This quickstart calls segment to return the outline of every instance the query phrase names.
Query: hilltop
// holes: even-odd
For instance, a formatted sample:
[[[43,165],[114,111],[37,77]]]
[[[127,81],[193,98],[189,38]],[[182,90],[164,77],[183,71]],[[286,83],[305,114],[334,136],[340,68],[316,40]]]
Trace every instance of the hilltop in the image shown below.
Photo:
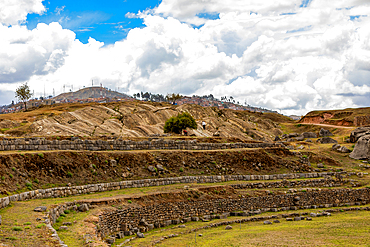
[[[277,135],[282,135],[280,122],[292,122],[290,118],[274,113],[264,113],[245,111],[239,111],[228,109],[219,109],[215,107],[204,107],[192,104],[177,105],[173,105],[166,103],[160,103],[136,101],[127,101],[102,104],[93,103],[83,104],[58,104],[51,106],[44,106],[28,112],[22,112],[10,114],[4,114],[0,116],[0,126],[5,134],[16,136],[70,136],[72,135],[84,137],[115,136],[113,137],[139,137],[164,136],[163,127],[166,120],[170,117],[186,111],[193,115],[197,122],[198,126],[197,130],[189,130],[189,135],[201,137],[216,137],[237,138],[241,140],[261,140],[270,141]],[[205,132],[200,124],[203,120],[208,124]]]
[[[127,99],[131,98],[131,97],[125,94],[102,87],[87,87],[74,92],[63,93],[53,98],[53,100],[58,101],[68,101],[68,102],[76,100],[83,100],[97,98],[112,98],[123,99]]]
[[[314,111],[310,112],[303,117],[298,123],[321,124],[326,124],[344,126],[366,126],[370,125],[370,106],[365,108],[349,108],[341,110],[336,110]]]

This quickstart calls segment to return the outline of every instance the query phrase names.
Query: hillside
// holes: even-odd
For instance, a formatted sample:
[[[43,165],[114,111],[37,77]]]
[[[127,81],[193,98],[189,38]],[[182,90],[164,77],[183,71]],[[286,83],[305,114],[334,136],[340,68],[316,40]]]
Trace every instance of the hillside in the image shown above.
[[[341,110],[336,110],[314,111],[310,112],[303,117],[298,123],[322,124],[327,124],[343,126],[366,126],[370,125],[370,107],[365,108],[349,108]]]
[[[190,130],[189,135],[201,137],[211,137],[213,136],[231,138],[237,138],[243,140],[271,140],[277,135],[281,135],[282,131],[280,129],[279,122],[293,122],[287,117],[273,113],[254,113],[247,111],[238,111],[227,109],[220,110],[214,107],[203,107],[196,105],[185,105],[177,106],[164,103],[156,103],[136,101],[134,102],[126,102],[102,104],[93,103],[80,105],[76,104],[65,104],[40,108],[29,112],[13,114],[5,114],[0,117],[0,121],[8,124],[3,126],[3,132],[9,135],[18,136],[70,136],[72,135],[84,137],[112,136],[119,137],[146,137],[163,135],[163,127],[166,120],[170,117],[182,112],[186,111],[193,115],[197,122],[198,126],[197,130]],[[205,131],[202,129],[201,122],[203,121],[207,122],[207,127]]]
[[[55,101],[70,100],[74,100],[76,99],[83,100],[91,98],[115,98],[126,99],[131,97],[128,95],[114,91],[101,87],[87,87],[74,92],[63,93],[53,98]]]

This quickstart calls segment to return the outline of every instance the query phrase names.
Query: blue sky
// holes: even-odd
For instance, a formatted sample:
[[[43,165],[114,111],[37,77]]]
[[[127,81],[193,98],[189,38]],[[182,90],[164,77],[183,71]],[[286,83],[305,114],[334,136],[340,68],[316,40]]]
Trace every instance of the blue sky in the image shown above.
[[[112,44],[125,38],[130,29],[144,26],[142,19],[136,18],[130,18],[126,17],[127,12],[135,13],[149,9],[153,9],[160,4],[161,0],[147,0],[143,1],[133,0],[110,0],[106,1],[96,0],[48,0],[42,1],[47,11],[41,15],[37,14],[29,14],[27,17],[27,25],[28,29],[34,29],[38,23],[44,23],[48,24],[52,22],[59,22],[63,28],[71,30],[76,33],[76,38],[86,44],[90,36],[91,37],[106,44]]]

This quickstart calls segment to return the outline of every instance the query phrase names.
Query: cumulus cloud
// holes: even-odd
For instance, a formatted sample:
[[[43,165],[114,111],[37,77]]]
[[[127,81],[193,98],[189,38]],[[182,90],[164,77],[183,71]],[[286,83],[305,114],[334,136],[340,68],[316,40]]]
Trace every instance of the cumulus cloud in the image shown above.
[[[1,16],[0,35],[0,95],[26,81],[37,92],[43,92],[44,86],[47,92],[61,93],[64,87],[76,89],[91,85],[91,80],[114,89],[118,88],[129,94],[140,91],[150,91],[154,93],[213,94],[218,97],[232,95],[237,101],[276,110],[280,109],[287,114],[303,114],[310,110],[333,108],[343,108],[369,105],[370,83],[370,19],[367,15],[370,3],[364,0],[337,1],[335,7],[326,1],[310,0],[265,1],[213,0],[205,1],[163,0],[157,8],[135,14],[127,13],[126,17],[143,19],[145,27],[130,30],[126,38],[111,45],[106,45],[95,38],[90,38],[88,44],[82,44],[72,31],[62,28],[58,23],[40,24],[32,31],[21,25],[7,26],[9,21]],[[40,13],[42,9],[27,7],[24,11]],[[13,21],[18,22],[26,19],[19,14]],[[219,19],[206,18],[217,12]]]
[[[4,0],[0,1],[0,23],[2,23],[6,25],[15,25],[19,23],[21,23],[25,21],[27,17],[27,14],[31,13],[35,13],[40,14],[44,12],[45,8],[42,3],[43,0]]]

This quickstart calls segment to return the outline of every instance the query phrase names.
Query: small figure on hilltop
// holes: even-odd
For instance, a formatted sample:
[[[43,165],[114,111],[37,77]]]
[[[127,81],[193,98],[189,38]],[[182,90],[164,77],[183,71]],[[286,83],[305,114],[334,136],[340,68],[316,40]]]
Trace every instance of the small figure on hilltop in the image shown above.
[[[188,135],[188,131],[186,130],[183,131],[185,136],[187,136]]]
[[[206,129],[206,125],[205,121],[202,121],[202,125],[204,130]]]

